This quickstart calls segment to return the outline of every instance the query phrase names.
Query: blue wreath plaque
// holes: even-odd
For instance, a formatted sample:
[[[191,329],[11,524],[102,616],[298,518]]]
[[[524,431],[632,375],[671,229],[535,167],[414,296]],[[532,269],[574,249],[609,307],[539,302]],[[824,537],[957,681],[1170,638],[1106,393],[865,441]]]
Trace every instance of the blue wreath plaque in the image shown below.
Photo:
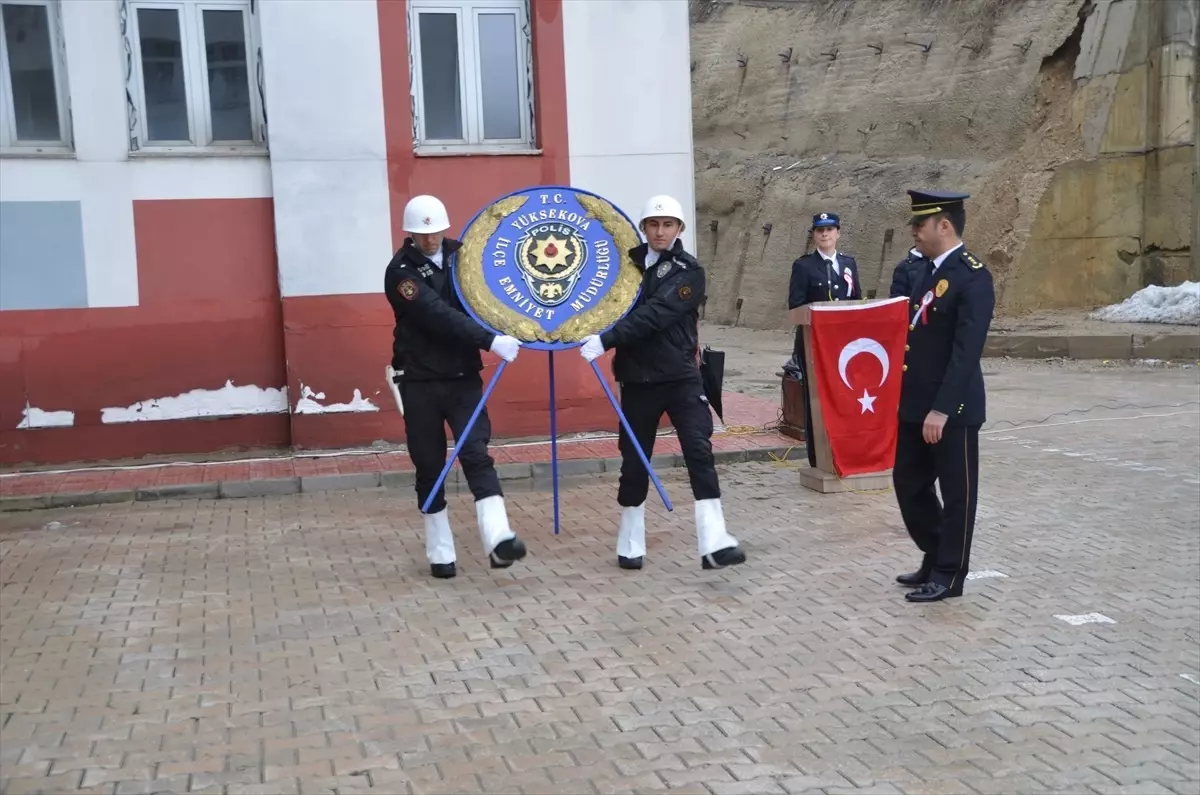
[[[607,330],[631,308],[640,290],[641,273],[627,252],[641,242],[636,226],[618,207],[594,193],[564,186],[537,186],[504,196],[477,213],[465,227],[455,266],[455,286],[468,312],[489,330],[518,338],[526,348],[551,351],[575,347],[586,337]]]
[[[478,212],[465,227],[451,265],[455,289],[470,316],[493,333],[516,337],[524,348],[548,352],[550,425],[555,534],[559,533],[559,510],[554,352],[579,346],[585,337],[602,333],[623,317],[638,299],[642,274],[628,253],[642,241],[634,223],[615,205],[594,193],[565,186],[536,186],[501,197]],[[500,362],[422,509],[426,512],[508,363]],[[668,510],[673,507],[595,361],[590,365]]]

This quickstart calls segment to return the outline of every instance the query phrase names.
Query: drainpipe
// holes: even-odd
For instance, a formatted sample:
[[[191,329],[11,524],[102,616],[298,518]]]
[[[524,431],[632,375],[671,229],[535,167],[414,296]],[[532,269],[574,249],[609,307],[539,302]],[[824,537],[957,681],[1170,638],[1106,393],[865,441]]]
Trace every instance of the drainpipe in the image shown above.
[[[1194,158],[1192,207],[1193,229],[1191,244],[1191,280],[1200,281],[1200,85],[1200,33],[1200,8],[1193,4],[1193,32],[1191,42],[1193,53],[1192,94],[1193,110],[1192,145]]]

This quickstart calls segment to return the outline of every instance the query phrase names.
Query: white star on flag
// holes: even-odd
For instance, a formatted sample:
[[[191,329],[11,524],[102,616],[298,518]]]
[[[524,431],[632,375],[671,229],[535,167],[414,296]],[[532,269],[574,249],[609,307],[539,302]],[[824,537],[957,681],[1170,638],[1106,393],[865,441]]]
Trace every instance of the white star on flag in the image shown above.
[[[857,399],[860,403],[862,407],[861,413],[864,414],[868,411],[874,413],[873,405],[878,396],[870,396],[865,388],[862,397]]]

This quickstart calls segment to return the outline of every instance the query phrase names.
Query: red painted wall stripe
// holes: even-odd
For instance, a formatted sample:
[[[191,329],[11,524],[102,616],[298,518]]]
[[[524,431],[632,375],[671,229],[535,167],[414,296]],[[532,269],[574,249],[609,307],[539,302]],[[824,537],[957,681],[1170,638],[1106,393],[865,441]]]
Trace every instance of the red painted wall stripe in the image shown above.
[[[140,296],[138,307],[0,312],[0,463],[51,462],[139,456],[152,453],[205,452],[228,448],[288,444],[287,415],[261,415],[236,418],[101,424],[101,409],[178,395],[193,389],[219,389],[226,383],[278,388],[284,384],[283,336],[276,263],[271,199],[135,200],[134,221]],[[40,409],[75,411],[74,428],[16,430],[27,400]]]

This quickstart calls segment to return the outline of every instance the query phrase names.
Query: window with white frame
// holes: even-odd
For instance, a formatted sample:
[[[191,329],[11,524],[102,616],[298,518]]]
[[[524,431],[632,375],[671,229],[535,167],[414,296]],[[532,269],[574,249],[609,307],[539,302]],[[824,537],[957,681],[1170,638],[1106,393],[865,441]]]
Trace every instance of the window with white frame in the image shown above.
[[[177,152],[255,150],[265,147],[266,135],[262,90],[261,53],[258,42],[256,0],[122,0],[122,25],[127,47],[127,97],[130,113],[130,145],[132,150]]]
[[[58,0],[0,0],[0,150],[11,153],[69,151],[71,137]]]
[[[529,150],[534,144],[532,97],[531,44],[527,0],[409,0],[410,55],[414,119],[414,141],[418,152],[442,153],[497,150]]]

